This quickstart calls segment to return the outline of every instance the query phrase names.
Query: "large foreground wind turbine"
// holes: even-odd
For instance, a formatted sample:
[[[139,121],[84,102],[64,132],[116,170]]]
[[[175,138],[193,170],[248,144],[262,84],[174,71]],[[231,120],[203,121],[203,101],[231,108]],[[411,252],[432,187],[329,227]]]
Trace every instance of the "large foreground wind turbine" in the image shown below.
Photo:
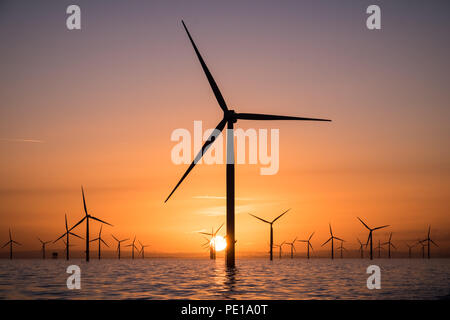
[[[372,261],[373,257],[373,231],[381,229],[389,226],[390,225],[386,225],[374,228],[371,228],[366,224],[358,217],[357,217],[364,226],[369,230],[369,234],[368,239],[366,243],[366,248],[370,241],[370,258]]]
[[[234,138],[234,124],[239,120],[291,120],[314,121],[331,121],[327,119],[322,119],[298,117],[247,113],[237,113],[233,110],[229,109],[214,79],[204,61],[185,24],[181,21],[188,36],[207,79],[219,105],[223,112],[223,117],[190,165],[184,174],[164,202],[168,202],[167,201],[190,172],[223,130],[227,126],[227,148],[226,185],[226,206],[227,210],[226,225],[226,238],[227,242],[226,263],[227,267],[235,267],[235,169]]]
[[[65,240],[66,248],[66,260],[69,260],[69,249],[70,245],[69,240],[69,236],[72,235],[81,239],[85,239],[76,234],[71,232],[68,227],[67,219],[67,215],[65,215],[65,226],[66,232],[59,237],[59,238],[54,241],[54,243],[65,236],[66,236],[66,242]]]
[[[117,242],[117,246],[118,258],[120,261],[121,257],[121,243],[125,241],[126,241],[130,240],[128,238],[126,239],[121,240],[117,239],[113,234],[112,236]]]
[[[41,242],[42,248],[42,255],[44,256],[42,256],[44,260],[46,257],[45,252],[45,248],[46,244],[47,244],[51,242],[53,241],[42,241],[38,236],[38,240]]]
[[[334,239],[342,241],[345,241],[339,238],[334,236],[332,230],[331,224],[329,224],[330,236],[330,238],[324,243],[321,245],[323,246],[331,240],[331,259],[334,259]]]
[[[81,187],[82,191],[83,204],[85,213],[85,216],[69,230],[73,230],[75,228],[85,220],[86,220],[86,261],[88,262],[90,258],[89,251],[89,242],[90,244],[89,237],[89,220],[92,219],[104,224],[106,224],[112,226],[112,225],[107,222],[104,221],[89,214],[88,213],[86,205],[85,197],[83,187]]]
[[[98,237],[94,239],[93,239],[89,241],[92,242],[98,241],[98,258],[100,261],[101,257],[101,243],[102,243],[108,247],[110,246],[101,238],[102,229],[102,225],[101,225]]]
[[[430,243],[432,243],[436,246],[438,247],[438,245],[430,238],[431,226],[429,226],[427,237],[427,238],[422,241],[428,243],[426,244],[427,248],[427,256],[429,260],[430,258]]]
[[[9,228],[9,241],[5,243],[2,247],[3,248],[7,246],[9,243],[10,247],[10,260],[14,259],[13,258],[13,244],[21,245],[20,243],[12,239],[11,231]]]
[[[263,219],[252,214],[249,214],[252,216],[270,225],[270,260],[273,260],[273,223],[275,222],[290,210],[291,209],[288,209],[277,217],[271,221],[266,221],[268,220]]]
[[[392,240],[392,233],[391,231],[389,238],[389,240],[381,245],[388,245],[388,257],[390,260],[391,256],[391,248],[392,246],[395,250],[396,248],[394,244],[393,244],[391,240]]]
[[[296,241],[302,242],[306,242],[307,244],[307,259],[310,259],[310,248],[313,249],[312,245],[311,245],[310,241],[313,236],[315,232],[313,232],[307,240],[298,240]]]

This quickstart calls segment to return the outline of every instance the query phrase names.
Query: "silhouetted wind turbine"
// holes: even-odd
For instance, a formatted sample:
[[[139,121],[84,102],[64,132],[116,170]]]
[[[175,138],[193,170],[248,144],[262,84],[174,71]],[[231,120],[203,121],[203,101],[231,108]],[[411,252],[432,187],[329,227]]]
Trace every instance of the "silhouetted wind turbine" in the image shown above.
[[[412,256],[411,252],[412,254],[412,248],[413,248],[417,245],[415,244],[409,245],[407,242],[406,245],[408,248],[408,257],[410,260]]]
[[[297,237],[291,242],[287,242],[283,243],[290,246],[290,256],[292,260],[294,256],[294,251],[296,251],[295,246],[295,242],[297,241]]]
[[[389,240],[381,245],[388,245],[388,257],[390,260],[391,256],[391,248],[392,246],[395,250],[396,249],[395,245],[391,242],[392,238],[392,231],[390,234]]]
[[[359,247],[361,257],[362,259],[364,255],[363,254],[364,250],[363,248],[364,244],[361,242],[359,238],[357,238],[358,241],[360,245],[360,249]]]
[[[132,249],[132,259],[134,259],[134,249],[138,250],[138,249],[135,244],[136,236],[135,236],[131,244],[130,244],[125,247],[131,247]]]
[[[334,236],[332,230],[331,224],[329,224],[330,233],[330,237],[326,242],[322,244],[322,247],[331,240],[331,259],[334,259],[334,239],[342,241],[345,241],[339,238]]]
[[[118,257],[119,261],[121,257],[121,250],[120,252],[121,244],[122,242],[130,240],[128,238],[126,239],[121,240],[117,239],[113,234],[112,237],[115,238],[113,239],[117,241],[118,246],[117,247]]]
[[[312,245],[311,245],[310,241],[313,236],[315,232],[313,232],[307,240],[298,240],[296,241],[302,242],[306,242],[307,244],[307,259],[310,259],[310,248],[313,249]]]
[[[291,209],[288,209],[273,220],[272,221],[268,221],[266,220],[249,213],[252,216],[270,225],[270,260],[273,260],[273,223],[275,222],[290,210]]]
[[[379,243],[378,246],[374,249],[378,249],[378,258],[381,258],[381,249],[385,249],[382,247],[381,241],[379,239]]]
[[[282,257],[282,247],[285,243],[286,242],[282,242],[282,243],[278,245],[276,244],[274,244],[274,247],[278,247],[279,249],[279,259],[283,258]]]
[[[182,23],[204,72],[219,105],[223,112],[223,117],[186,171],[169,195],[164,202],[166,202],[194,167],[225,127],[227,124],[227,151],[226,184],[227,188],[226,195],[226,206],[227,210],[226,227],[227,250],[226,257],[226,263],[227,267],[235,267],[235,174],[234,135],[234,124],[239,120],[291,120],[314,121],[331,121],[327,119],[322,119],[274,115],[246,113],[237,113],[233,110],[229,109],[216,83],[204,61],[186,26],[182,20]]]
[[[98,241],[98,258],[100,261],[101,257],[101,243],[102,243],[108,247],[110,246],[101,238],[102,229],[102,225],[101,225],[98,237],[94,239],[93,239],[89,241],[92,242]]]
[[[10,260],[14,259],[13,258],[13,244],[21,245],[20,243],[12,239],[11,231],[9,228],[9,241],[5,243],[2,247],[3,248],[7,246],[9,243],[10,247]]]
[[[142,259],[145,259],[145,255],[144,251],[145,247],[147,247],[150,245],[144,245],[138,240],[139,243],[141,247],[140,252]]]
[[[42,246],[42,252],[43,256],[42,256],[44,260],[46,258],[45,253],[45,248],[46,244],[50,243],[52,241],[42,241],[38,236],[38,240],[41,242]]]
[[[373,231],[381,229],[389,226],[390,225],[386,225],[374,228],[370,228],[368,225],[363,222],[363,220],[358,217],[357,217],[362,224],[369,230],[369,234],[368,239],[366,243],[366,248],[370,241],[370,258],[372,261],[373,257]]]
[[[425,248],[426,244],[424,242],[426,241],[422,240],[418,240],[418,243],[416,244],[421,244],[422,248],[422,258],[425,259]]]
[[[339,249],[340,251],[340,257],[342,260],[343,256],[343,250],[347,250],[346,249],[343,245],[344,240],[341,240],[340,246],[336,249]]]
[[[427,256],[429,260],[430,258],[430,243],[432,243],[436,246],[438,247],[438,245],[430,238],[431,226],[429,226],[427,238],[422,241],[428,243],[426,244],[427,248]]]
[[[104,221],[89,214],[88,213],[86,205],[85,197],[83,187],[81,187],[82,191],[83,203],[85,214],[85,216],[69,230],[72,230],[80,224],[85,220],[86,220],[86,261],[88,262],[90,257],[89,254],[89,242],[90,244],[89,237],[89,219],[92,219],[102,223],[105,224],[112,226],[112,225],[107,222]]]
[[[216,257],[215,238],[218,232],[219,232],[223,225],[223,222],[218,229],[215,232],[213,228],[211,233],[201,232],[198,233],[202,234],[211,236],[210,245],[210,259],[214,259],[215,261]]]
[[[66,236],[66,241],[63,243],[66,243],[66,260],[69,260],[69,249],[70,245],[69,240],[69,236],[72,235],[81,239],[85,239],[76,234],[71,232],[68,227],[67,219],[67,215],[65,215],[65,226],[66,232],[53,242],[54,243],[58,242],[57,241],[65,236]]]

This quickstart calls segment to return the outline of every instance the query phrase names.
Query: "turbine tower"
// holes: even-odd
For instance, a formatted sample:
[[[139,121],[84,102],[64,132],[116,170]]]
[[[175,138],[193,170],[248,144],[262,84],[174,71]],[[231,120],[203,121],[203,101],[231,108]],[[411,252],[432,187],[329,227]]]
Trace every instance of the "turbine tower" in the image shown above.
[[[13,244],[21,245],[20,243],[12,239],[11,231],[9,228],[9,241],[5,243],[2,247],[3,248],[7,246],[9,243],[10,247],[10,260],[14,259],[13,258]]]
[[[360,251],[361,258],[362,260],[364,255],[363,254],[364,250],[363,248],[364,244],[361,242],[359,238],[357,238],[358,241],[360,245],[359,251]]]
[[[117,241],[118,247],[117,245],[118,258],[120,261],[121,257],[121,250],[120,252],[121,247],[121,243],[125,241],[126,241],[130,240],[128,238],[126,239],[121,240],[117,239],[113,234],[112,237]]]
[[[331,240],[331,259],[334,259],[334,239],[342,241],[345,241],[339,238],[334,236],[332,230],[331,224],[329,224],[330,234],[330,238],[324,243],[323,243],[321,247],[322,247]]]
[[[65,230],[67,231],[52,243],[56,243],[57,241],[65,236],[66,236],[66,239],[64,243],[66,244],[66,260],[69,260],[69,246],[70,248],[69,237],[71,235],[77,237],[81,239],[85,239],[76,234],[71,232],[68,227],[67,219],[67,215],[65,213]]]
[[[45,248],[46,244],[50,243],[52,241],[42,241],[38,236],[38,240],[41,242],[42,248],[42,256],[44,260],[46,258],[45,253]]]
[[[98,222],[112,226],[112,225],[107,222],[104,221],[89,214],[87,210],[84,192],[83,187],[81,187],[82,191],[83,204],[84,208],[85,216],[77,223],[70,229],[70,231],[77,227],[80,224],[85,220],[86,220],[86,260],[88,263],[90,258],[89,249],[89,242],[90,244],[89,237],[89,221],[90,219],[98,221]]]
[[[144,245],[138,240],[139,243],[141,247],[140,252],[142,259],[145,259],[145,255],[144,251],[145,247],[147,247],[150,245]]]
[[[102,243],[108,247],[110,246],[101,238],[102,229],[102,225],[101,225],[98,237],[94,239],[93,239],[89,241],[92,242],[98,241],[98,258],[100,261],[101,257],[101,243]]]
[[[438,247],[438,245],[430,238],[431,226],[429,226],[427,238],[422,241],[425,242],[426,242],[427,250],[427,256],[429,260],[430,258],[430,243],[432,243],[436,246]]]
[[[396,249],[395,245],[391,242],[392,238],[392,231],[390,234],[389,240],[381,245],[388,245],[388,257],[390,260],[391,256],[391,248],[392,246],[395,250]]]
[[[270,225],[270,253],[270,260],[273,260],[273,223],[274,223],[285,214],[291,209],[289,209],[285,211],[277,217],[271,221],[266,221],[268,220],[263,219],[252,214],[249,214],[252,216],[260,220],[261,221],[266,223]]]
[[[291,242],[287,242],[283,243],[290,246],[290,256],[292,260],[294,256],[294,251],[296,251],[295,246],[295,242],[297,241],[297,237]]]
[[[226,179],[226,207],[227,211],[226,222],[226,237],[227,243],[226,264],[229,268],[235,266],[235,169],[234,138],[234,124],[239,120],[290,120],[313,121],[331,121],[327,119],[322,119],[274,115],[246,113],[237,113],[233,110],[229,109],[214,79],[204,61],[183,20],[182,22],[183,26],[188,36],[207,79],[219,105],[223,112],[223,117],[214,130],[184,174],[164,202],[168,202],[167,201],[190,172],[223,130],[227,125]]]
[[[282,247],[285,243],[286,242],[282,242],[282,243],[278,245],[276,244],[272,245],[276,248],[279,248],[279,259],[283,258],[282,257]]]
[[[369,234],[368,239],[366,243],[366,248],[370,241],[370,260],[374,259],[373,258],[373,231],[381,229],[389,226],[390,225],[386,225],[374,228],[370,228],[367,224],[363,222],[363,220],[358,217],[357,217],[362,224],[369,230]]]
[[[340,245],[337,249],[340,250],[340,257],[342,260],[343,256],[343,250],[347,251],[345,247],[343,245],[344,240],[341,240]]]
[[[307,259],[310,259],[310,248],[313,249],[312,245],[311,245],[310,241],[313,236],[315,232],[313,232],[307,240],[298,240],[296,241],[303,242],[307,243]]]

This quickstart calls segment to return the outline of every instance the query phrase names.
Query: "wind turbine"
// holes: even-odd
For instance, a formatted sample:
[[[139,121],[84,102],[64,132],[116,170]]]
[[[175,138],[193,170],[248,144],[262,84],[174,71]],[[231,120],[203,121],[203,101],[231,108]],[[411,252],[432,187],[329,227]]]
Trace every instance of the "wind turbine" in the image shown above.
[[[82,191],[83,203],[85,214],[85,216],[69,230],[73,230],[75,228],[85,220],[86,220],[86,260],[88,263],[90,258],[89,251],[89,242],[90,244],[89,237],[89,220],[92,219],[104,224],[106,224],[112,226],[112,225],[107,222],[104,221],[89,214],[88,213],[86,205],[85,197],[83,187],[81,187]]]
[[[52,241],[42,241],[38,236],[38,240],[41,242],[42,246],[42,250],[43,258],[44,259],[46,258],[45,253],[45,248],[46,244],[50,243]]]
[[[385,249],[382,247],[383,243],[382,245],[380,239],[378,245],[375,249],[378,249],[378,258],[381,258],[381,249]]]
[[[408,248],[408,258],[411,259],[412,255],[411,253],[412,249],[413,248],[417,245],[415,244],[409,245],[411,244],[406,243],[406,245]]]
[[[5,243],[2,247],[3,248],[7,246],[9,243],[10,247],[10,260],[14,259],[13,258],[13,244],[21,245],[20,243],[12,239],[11,231],[9,228],[9,241]]]
[[[141,252],[142,259],[146,259],[145,258],[144,250],[146,246],[147,247],[150,245],[144,245],[138,240],[139,243],[141,247],[140,254]]]
[[[134,249],[138,250],[138,249],[135,244],[136,236],[135,236],[131,244],[130,244],[125,247],[131,247],[132,249],[132,259],[134,259]]]
[[[90,240],[90,242],[93,242],[98,241],[98,258],[100,261],[101,257],[101,243],[102,243],[108,247],[110,246],[101,238],[102,228],[102,224],[101,226],[98,237],[94,239]]]
[[[279,248],[279,259],[283,258],[282,257],[282,247],[285,243],[286,242],[282,242],[282,243],[278,245],[276,244],[272,245],[275,247]]]
[[[347,250],[346,249],[343,245],[344,240],[341,240],[340,246],[336,249],[339,249],[340,251],[340,257],[342,260],[343,256],[343,250]]]
[[[360,250],[361,259],[363,259],[364,254],[363,256],[364,249],[363,248],[364,244],[361,242],[359,238],[357,238],[358,241],[360,245],[359,251]]]
[[[370,228],[368,225],[363,222],[363,220],[358,217],[357,217],[364,226],[369,230],[369,234],[368,239],[366,243],[366,248],[370,241],[370,258],[372,261],[373,257],[373,231],[381,229],[389,226],[390,225],[386,225],[374,228]]]
[[[285,242],[284,244],[288,245],[290,246],[291,258],[292,260],[294,256],[294,251],[296,251],[295,246],[295,242],[297,241],[297,237],[291,242]]]
[[[430,258],[430,242],[434,244],[434,245],[438,247],[438,246],[430,237],[431,226],[429,226],[427,238],[422,241],[428,243],[426,244],[427,248],[427,256],[429,260]]]
[[[303,242],[307,243],[307,259],[310,259],[310,248],[313,249],[312,245],[311,245],[310,241],[313,236],[315,232],[313,232],[307,240],[298,240],[296,241]]]
[[[65,213],[65,226],[66,232],[53,242],[54,243],[58,242],[57,241],[65,236],[66,236],[66,242],[65,240],[66,246],[66,260],[69,260],[69,249],[70,245],[69,240],[69,236],[72,235],[81,239],[85,239],[76,234],[71,232],[68,227],[67,219],[67,215]]]
[[[421,244],[422,248],[422,258],[425,259],[425,248],[426,244],[424,242],[426,241],[422,240],[418,240],[418,243],[416,244]]]
[[[329,224],[330,233],[330,237],[326,242],[322,244],[322,247],[331,240],[331,259],[334,259],[334,239],[342,241],[345,241],[339,238],[334,236],[332,230],[331,224]]]
[[[216,253],[215,242],[215,238],[218,232],[219,232],[223,225],[223,222],[218,229],[215,232],[213,228],[211,233],[201,232],[198,233],[210,236],[211,236],[210,245],[210,259],[216,259]]]
[[[70,244],[70,246],[64,239],[62,240],[65,246],[66,256],[68,252],[69,251],[69,247],[73,247],[75,245]],[[66,258],[68,261],[67,255]]]
[[[275,222],[290,210],[291,209],[289,209],[285,211],[273,220],[272,221],[268,221],[266,220],[249,213],[252,216],[270,225],[270,260],[273,260],[273,223]]]
[[[390,260],[391,256],[391,248],[392,246],[395,250],[396,249],[395,245],[391,242],[392,236],[392,231],[390,234],[389,240],[381,245],[388,245],[388,257]]]
[[[128,238],[126,239],[121,240],[117,239],[114,235],[111,236],[115,239],[113,240],[116,240],[118,244],[117,248],[118,256],[119,261],[121,257],[121,250],[120,252],[121,244],[122,242],[130,240]]]
[[[182,22],[183,26],[188,36],[207,79],[219,105],[223,112],[223,117],[214,130],[184,174],[164,202],[168,202],[167,201],[205,153],[227,124],[227,144],[226,189],[226,206],[227,210],[226,225],[226,234],[227,244],[226,263],[227,267],[235,267],[235,169],[234,138],[234,124],[239,120],[291,120],[314,121],[331,121],[327,119],[322,119],[274,115],[246,113],[237,113],[233,110],[229,109],[216,83],[183,21]]]

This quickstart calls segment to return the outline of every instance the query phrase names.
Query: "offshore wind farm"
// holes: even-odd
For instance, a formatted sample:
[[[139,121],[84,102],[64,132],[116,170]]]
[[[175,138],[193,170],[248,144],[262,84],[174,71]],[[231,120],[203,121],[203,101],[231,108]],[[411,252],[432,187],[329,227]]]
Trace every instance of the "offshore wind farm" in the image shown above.
[[[448,123],[450,98],[447,43],[448,17],[441,16],[445,6],[423,17],[418,9],[407,21],[428,21],[427,29],[391,19],[405,12],[391,4],[385,30],[369,30],[364,20],[355,20],[361,13],[348,3],[324,5],[325,1],[276,3],[270,2],[187,3],[140,1],[111,3],[108,19],[100,9],[100,2],[81,5],[89,20],[80,31],[56,27],[63,21],[49,1],[41,5],[6,1],[2,8],[1,49],[0,171],[0,299],[440,299],[450,298],[450,221],[448,213],[450,194],[450,154],[445,146],[450,138]],[[67,280],[71,266],[81,269],[82,289],[70,291]],[[370,290],[368,269],[375,266],[381,271],[382,289]],[[45,12],[46,21],[36,21]],[[4,32],[14,27],[13,35]]]

